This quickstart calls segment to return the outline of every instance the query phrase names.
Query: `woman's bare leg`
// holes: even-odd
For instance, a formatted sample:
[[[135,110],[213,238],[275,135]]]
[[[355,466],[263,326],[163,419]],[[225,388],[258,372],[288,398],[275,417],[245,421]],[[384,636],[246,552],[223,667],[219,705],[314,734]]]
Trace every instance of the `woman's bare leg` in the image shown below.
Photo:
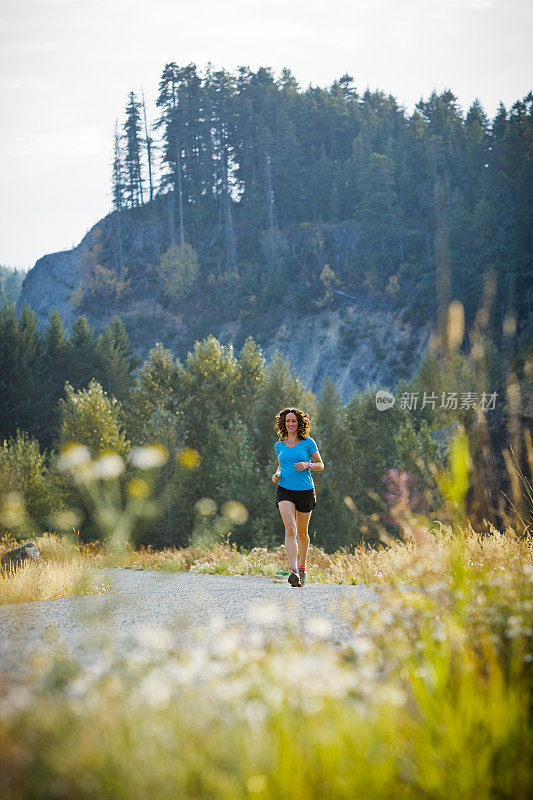
[[[310,542],[308,531],[309,520],[312,512],[303,512],[295,511],[296,518],[298,553],[298,560],[300,567],[305,569],[307,554]]]
[[[295,507],[293,503],[284,499],[277,504],[285,527],[285,548],[289,563],[290,568],[296,570],[297,568],[298,547],[297,542],[297,527],[295,515]]]

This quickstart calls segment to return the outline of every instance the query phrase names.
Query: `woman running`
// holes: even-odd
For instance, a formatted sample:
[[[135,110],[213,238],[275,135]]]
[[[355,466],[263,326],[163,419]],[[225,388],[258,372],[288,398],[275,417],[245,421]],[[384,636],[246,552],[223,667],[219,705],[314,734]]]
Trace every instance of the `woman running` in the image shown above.
[[[279,439],[274,446],[279,463],[277,471],[272,477],[272,482],[277,483],[276,500],[285,528],[285,546],[290,568],[288,583],[294,587],[304,587],[306,580],[306,560],[309,543],[308,528],[311,512],[316,506],[316,498],[311,469],[321,471],[324,467],[315,442],[309,435],[311,425],[307,414],[296,408],[288,407],[281,410],[274,420]]]

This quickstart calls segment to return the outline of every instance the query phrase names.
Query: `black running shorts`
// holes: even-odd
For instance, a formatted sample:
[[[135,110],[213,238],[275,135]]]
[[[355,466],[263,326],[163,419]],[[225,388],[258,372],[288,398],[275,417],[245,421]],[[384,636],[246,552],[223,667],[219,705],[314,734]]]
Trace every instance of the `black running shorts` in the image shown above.
[[[276,504],[283,500],[287,500],[293,503],[297,511],[304,512],[311,512],[316,506],[316,495],[314,489],[302,490],[291,490],[278,485],[276,493]]]

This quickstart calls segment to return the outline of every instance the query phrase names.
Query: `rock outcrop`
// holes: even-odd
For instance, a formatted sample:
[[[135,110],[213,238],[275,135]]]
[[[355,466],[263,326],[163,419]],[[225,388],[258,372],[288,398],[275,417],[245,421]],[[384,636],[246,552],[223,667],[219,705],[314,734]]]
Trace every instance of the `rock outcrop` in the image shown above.
[[[35,313],[40,326],[45,324],[52,309],[57,309],[61,315],[64,323],[67,328],[71,327],[76,317],[76,306],[73,296],[80,287],[82,282],[82,264],[84,256],[93,247],[95,234],[99,226],[98,222],[85,236],[77,247],[71,250],[46,255],[39,259],[34,266],[28,273],[24,281],[18,303],[19,307],[29,305]]]
[[[343,401],[347,401],[356,390],[362,390],[368,385],[393,388],[400,379],[406,379],[414,374],[428,340],[429,330],[416,328],[402,320],[401,312],[392,313],[390,309],[371,307],[369,303],[352,301],[349,305],[333,310],[326,310],[310,315],[289,314],[269,339],[257,339],[267,359],[271,359],[276,351],[286,357],[305,385],[318,395],[327,375],[332,378]],[[245,333],[239,323],[230,323],[213,332],[224,343],[242,341]]]
[[[37,563],[42,563],[42,558],[40,552],[34,542],[30,541],[16,548],[10,550],[3,554],[0,560],[1,570],[7,573],[16,569],[27,561],[31,561]]]
[[[335,306],[300,315],[295,309],[279,315],[262,313],[247,322],[214,314],[192,317],[182,310],[171,311],[148,295],[133,301],[117,311],[126,325],[135,350],[142,360],[158,340],[183,359],[196,340],[212,334],[225,344],[233,343],[237,352],[249,334],[259,344],[268,360],[277,351],[288,359],[304,384],[318,394],[326,376],[332,377],[344,402],[356,391],[370,385],[391,388],[414,374],[429,337],[429,327],[406,322],[402,310],[387,298],[370,298],[368,292],[350,296],[339,292]],[[36,314],[40,327],[46,323],[50,310],[57,308],[67,328],[71,327],[78,313],[77,297],[83,294],[84,265],[101,240],[111,229],[113,215],[96,224],[73,250],[47,255],[39,259],[24,281],[18,306],[29,304]],[[83,309],[90,322],[98,331],[110,321],[101,307],[96,313]]]

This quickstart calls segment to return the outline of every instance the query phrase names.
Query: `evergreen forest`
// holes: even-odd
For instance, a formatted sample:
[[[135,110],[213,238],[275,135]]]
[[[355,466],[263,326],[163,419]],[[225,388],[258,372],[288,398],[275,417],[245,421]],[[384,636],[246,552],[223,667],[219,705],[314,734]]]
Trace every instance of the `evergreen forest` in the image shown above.
[[[401,308],[410,321],[427,323],[453,299],[462,301],[469,322],[478,310],[486,275],[496,276],[490,334],[498,340],[506,315],[514,316],[523,343],[531,336],[533,195],[533,94],[505,109],[502,103],[491,121],[477,99],[465,113],[450,89],[421,100],[411,115],[391,96],[379,91],[359,91],[352,77],[344,75],[327,88],[301,88],[288,68],[277,77],[267,68],[228,71],[167,64],[162,71],[154,117],[149,119],[143,95],[130,91],[122,122],[117,119],[112,170],[113,214],[101,225],[94,246],[85,258],[83,282],[75,298],[79,311],[96,317],[125,312],[149,297],[170,313],[185,315],[203,336],[214,312],[219,320],[243,319],[252,334],[260,333],[262,317],[279,313],[279,298],[289,308],[308,313],[353,298],[365,297]],[[132,335],[136,323],[132,317],[127,328]]]

